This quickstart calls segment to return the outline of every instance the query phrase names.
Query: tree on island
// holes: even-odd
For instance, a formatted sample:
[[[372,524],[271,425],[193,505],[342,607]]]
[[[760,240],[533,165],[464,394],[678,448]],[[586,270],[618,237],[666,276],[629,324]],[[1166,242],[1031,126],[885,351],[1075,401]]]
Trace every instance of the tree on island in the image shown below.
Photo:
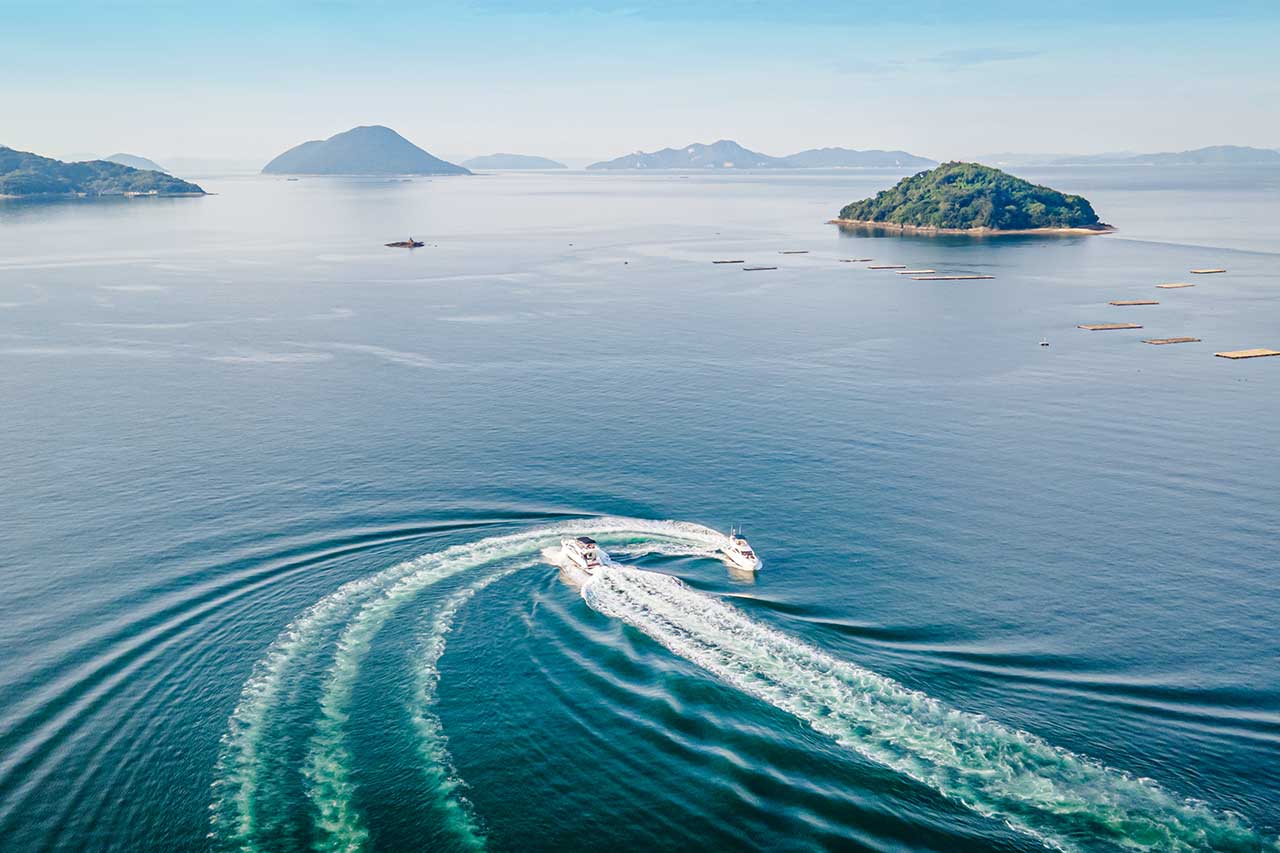
[[[1069,228],[1106,229],[1088,201],[1080,196],[1065,194],[1047,187],[1036,185],[993,168],[974,163],[950,162],[899,181],[897,185],[871,198],[849,204],[840,211],[839,220],[863,223],[877,223],[928,229],[976,229],[1009,230]]]
[[[117,196],[127,194],[181,195],[205,195],[203,189],[197,185],[157,171],[145,171],[101,160],[69,163],[0,146],[0,196]]]

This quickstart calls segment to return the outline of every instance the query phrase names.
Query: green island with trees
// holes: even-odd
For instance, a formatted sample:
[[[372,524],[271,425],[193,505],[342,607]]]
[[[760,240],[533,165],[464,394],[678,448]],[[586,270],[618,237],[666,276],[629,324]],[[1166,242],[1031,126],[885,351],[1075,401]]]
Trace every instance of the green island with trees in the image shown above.
[[[201,196],[207,194],[200,186],[161,172],[138,169],[102,160],[69,163],[0,146],[0,197],[92,197],[115,196]]]
[[[1070,195],[1015,177],[1000,170],[974,163],[948,162],[903,179],[893,187],[867,199],[846,205],[833,222],[843,226],[877,227],[909,232],[982,234],[1055,232],[1066,233],[1105,233],[1115,229],[1100,221],[1090,202],[1080,196]]]

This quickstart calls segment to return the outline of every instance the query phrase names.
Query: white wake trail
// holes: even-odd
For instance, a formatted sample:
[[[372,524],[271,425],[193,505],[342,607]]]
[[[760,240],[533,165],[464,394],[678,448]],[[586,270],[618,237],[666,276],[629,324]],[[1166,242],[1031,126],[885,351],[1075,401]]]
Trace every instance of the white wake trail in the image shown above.
[[[1177,798],[1149,780],[1135,778],[978,715],[951,709],[934,699],[761,624],[718,599],[691,589],[674,577],[617,566],[605,566],[581,590],[585,601],[599,612],[620,619],[730,685],[791,714],[864,757],[914,779],[1049,846],[1068,851],[1090,841],[1133,850],[1171,851],[1280,849],[1253,832],[1240,817]]]
[[[446,548],[349,583],[314,604],[286,627],[254,668],[229,721],[215,775],[211,813],[211,836],[223,846],[248,852],[270,847],[263,839],[283,820],[284,805],[268,802],[272,787],[279,784],[278,773],[297,773],[297,768],[281,768],[269,749],[268,733],[287,701],[292,685],[307,675],[299,667],[319,651],[334,644],[334,662],[325,676],[317,726],[303,773],[318,816],[319,847],[323,849],[359,849],[368,835],[351,801],[350,756],[346,748],[344,727],[359,665],[378,630],[397,609],[425,589],[452,576],[487,565],[532,558],[564,536],[590,535],[625,546],[640,541],[666,542],[715,549],[723,540],[722,534],[704,526],[682,522],[606,517],[569,521]],[[335,643],[331,632],[342,630]]]

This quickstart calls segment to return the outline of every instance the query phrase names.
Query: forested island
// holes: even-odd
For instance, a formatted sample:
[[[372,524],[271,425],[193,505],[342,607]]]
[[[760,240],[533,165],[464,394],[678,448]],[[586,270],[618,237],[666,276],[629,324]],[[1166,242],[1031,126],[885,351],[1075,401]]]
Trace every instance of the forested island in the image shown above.
[[[200,186],[157,171],[142,170],[102,160],[69,163],[0,146],[0,197],[92,197],[115,196],[201,196],[207,194]]]
[[[1001,233],[1104,233],[1115,229],[1101,221],[1087,199],[1034,184],[993,168],[974,163],[949,162],[899,181],[895,186],[872,197],[846,205],[832,223],[845,226],[871,226],[909,232],[986,234]]]

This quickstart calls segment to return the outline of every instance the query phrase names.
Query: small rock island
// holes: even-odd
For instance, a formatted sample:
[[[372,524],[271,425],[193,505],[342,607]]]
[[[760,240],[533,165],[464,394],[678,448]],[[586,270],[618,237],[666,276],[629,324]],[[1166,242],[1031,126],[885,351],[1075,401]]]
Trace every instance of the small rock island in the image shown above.
[[[138,169],[104,160],[98,160],[69,163],[0,146],[0,197],[33,198],[135,196],[202,196],[207,194],[201,187],[159,171]]]
[[[889,229],[907,233],[992,235],[1001,234],[1098,234],[1113,231],[1113,226],[1102,223],[1088,200],[1029,182],[993,168],[974,163],[948,162],[904,179],[895,186],[872,197],[845,206],[831,223],[844,227]]]

